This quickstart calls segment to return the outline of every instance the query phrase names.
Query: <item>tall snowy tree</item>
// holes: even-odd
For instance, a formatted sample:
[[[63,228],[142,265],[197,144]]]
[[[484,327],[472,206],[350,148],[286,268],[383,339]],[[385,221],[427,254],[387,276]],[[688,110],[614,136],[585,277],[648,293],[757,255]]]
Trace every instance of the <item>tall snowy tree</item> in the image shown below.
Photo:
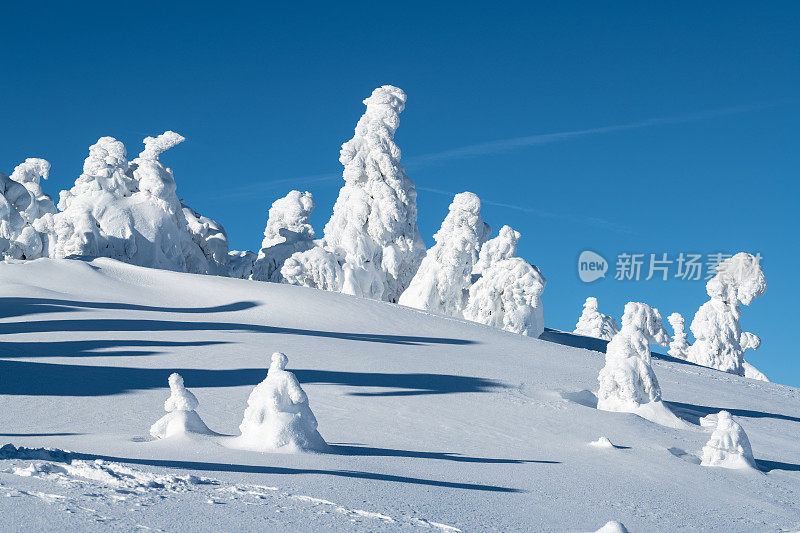
[[[357,124],[354,137],[342,146],[339,160],[344,166],[343,176],[345,183],[334,206],[333,214],[325,227],[322,243],[325,253],[319,251],[296,254],[290,266],[295,275],[284,276],[288,283],[311,282],[316,275],[305,275],[297,269],[309,268],[316,274],[331,270],[327,267],[335,260],[344,275],[341,284],[332,279],[324,280],[318,287],[338,287],[341,292],[385,301],[396,302],[414,275],[424,252],[424,245],[417,228],[416,190],[400,162],[401,153],[394,141],[394,135],[399,123],[399,115],[405,108],[406,94],[397,87],[386,85],[374,90],[371,96],[363,102],[368,108]],[[324,265],[315,265],[315,261],[322,261]]]
[[[690,328],[696,340],[688,350],[689,361],[705,366],[740,375],[745,375],[743,354],[747,348],[758,348],[761,339],[749,332],[742,332],[740,321],[741,315],[741,305],[748,305],[756,298],[764,294],[766,290],[766,280],[758,258],[748,253],[741,252],[719,264],[716,275],[707,283],[706,290],[711,299],[700,307],[695,315]]]
[[[510,258],[515,257],[517,252],[517,245],[520,238],[521,234],[509,226],[505,224],[500,230],[497,236],[484,242],[480,249],[478,259],[473,269],[473,274],[478,275],[498,261]]]
[[[18,259],[33,259],[49,255],[49,233],[52,227],[52,217],[56,210],[53,200],[43,192],[39,181],[49,176],[50,164],[45,159],[29,158],[14,169],[10,177],[0,173],[0,257]]]
[[[477,195],[469,192],[463,192],[455,196],[453,201],[439,231],[434,235],[435,245],[428,251],[410,284],[400,297],[399,304],[452,316],[460,317],[467,302],[473,269],[478,259],[480,249],[491,229],[482,219],[480,214],[481,204]]]
[[[668,354],[673,357],[681,359],[687,359],[688,355],[689,345],[687,341],[687,335],[685,331],[685,322],[683,316],[678,313],[673,313],[667,317],[670,324],[673,329],[674,334],[669,346]]]
[[[286,260],[295,253],[307,251],[315,245],[314,239],[315,233],[309,219],[314,207],[313,195],[309,192],[302,192],[294,190],[284,197],[275,201],[269,209],[268,219],[260,251],[254,265],[253,280],[280,282],[284,281],[280,271]]]
[[[599,373],[598,380],[600,384],[597,408],[602,410],[634,413],[655,422],[672,427],[680,427],[684,424],[662,403],[660,386],[651,365],[651,356],[650,343],[666,346],[669,337],[663,328],[659,311],[644,303],[630,302],[625,306],[621,330],[612,339],[606,347],[606,363]]]
[[[594,297],[587,297],[583,306],[583,310],[575,329],[573,333],[585,336],[606,340],[611,340],[619,331],[616,321],[611,317],[599,312],[598,309],[598,300]]]

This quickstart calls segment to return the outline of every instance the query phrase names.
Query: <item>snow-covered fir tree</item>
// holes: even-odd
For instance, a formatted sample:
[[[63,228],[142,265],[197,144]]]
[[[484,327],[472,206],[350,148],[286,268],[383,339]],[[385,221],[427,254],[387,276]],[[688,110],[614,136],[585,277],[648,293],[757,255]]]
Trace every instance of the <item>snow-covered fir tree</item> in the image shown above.
[[[227,266],[227,276],[234,278],[245,279],[253,279],[257,255],[251,251],[241,251],[233,250],[228,253]]]
[[[161,439],[193,433],[198,434],[210,435],[215,433],[209,429],[196,412],[199,402],[193,393],[185,388],[183,378],[178,373],[174,373],[169,376],[168,381],[171,393],[169,398],[165,401],[164,408],[167,414],[153,424],[150,430],[151,436]]]
[[[598,300],[594,297],[587,297],[583,306],[583,310],[575,329],[573,333],[585,336],[606,340],[610,340],[619,332],[619,328],[616,322],[613,318],[598,311]]]
[[[243,419],[240,425],[240,445],[245,448],[263,451],[322,451],[328,446],[317,430],[317,421],[310,408],[308,398],[294,374],[285,370],[288,359],[285,354],[276,352],[272,356],[266,379],[256,386],[249,396]]]
[[[463,318],[527,336],[538,337],[544,330],[544,316],[541,296],[545,288],[546,280],[537,267],[518,257],[498,260],[483,271],[479,279],[469,288],[468,299],[463,312]]]
[[[718,264],[716,275],[706,284],[706,290],[711,299],[700,307],[695,315],[690,328],[696,340],[688,350],[688,359],[695,363],[739,375],[745,375],[743,353],[748,348],[756,349],[760,344],[760,339],[752,333],[742,332],[740,320],[741,316],[741,305],[748,305],[756,298],[764,294],[766,290],[766,280],[758,258],[748,253],[742,252]]]
[[[478,259],[480,249],[490,232],[490,227],[482,220],[480,212],[481,204],[477,195],[469,192],[463,192],[455,196],[441,227],[434,237],[436,244],[427,252],[410,284],[400,297],[399,304],[457,317],[461,317],[469,295],[473,269]]]
[[[687,341],[687,335],[685,331],[685,322],[683,316],[678,313],[672,313],[667,318],[673,330],[674,334],[670,342],[669,347],[668,354],[673,357],[681,359],[687,359],[688,355],[689,345]]]
[[[56,210],[53,200],[42,191],[40,179],[47,179],[49,175],[50,165],[46,160],[35,158],[28,158],[14,169],[10,177],[0,173],[0,258],[23,259],[35,259],[49,255],[50,234],[52,226],[52,217]]]
[[[61,192],[58,211],[53,218],[53,237],[51,255],[58,258],[71,256],[108,257],[143,266],[199,273],[216,273],[224,271],[225,265],[216,263],[217,259],[226,260],[227,254],[220,253],[228,245],[224,232],[218,224],[209,222],[206,228],[190,228],[176,192],[176,186],[172,172],[158,159],[164,151],[182,142],[185,138],[174,132],[168,131],[156,137],[148,137],[144,140],[145,148],[135,160],[129,162],[124,144],[111,137],[104,137],[91,147],[81,175],[70,190]],[[198,222],[202,224],[202,216],[195,214]]]
[[[605,411],[630,412],[664,425],[681,427],[681,423],[662,402],[660,386],[651,365],[651,344],[667,345],[669,337],[662,326],[660,312],[644,303],[630,302],[625,306],[621,329],[607,345],[605,366],[601,370],[598,377],[599,385],[597,408]]]
[[[730,413],[723,410],[718,413],[716,427],[710,439],[702,450],[701,465],[735,469],[755,469],[755,462],[750,442],[741,425],[734,421]]]
[[[284,197],[275,201],[269,209],[268,219],[260,251],[254,265],[253,280],[280,282],[284,281],[280,271],[286,260],[295,253],[306,251],[315,246],[314,238],[315,233],[309,219],[314,207],[313,197],[311,193],[293,190]]]
[[[478,259],[473,269],[473,274],[478,275],[495,263],[502,260],[515,257],[517,253],[517,245],[520,238],[521,234],[509,226],[505,224],[500,230],[497,236],[484,242],[480,249]]]
[[[181,204],[184,217],[186,221],[190,237],[193,242],[202,253],[202,258],[195,253],[190,252],[185,254],[187,263],[186,267],[188,272],[201,273],[216,275],[227,275],[228,267],[229,244],[227,235],[222,225],[215,221],[198,213],[185,204]]]
[[[332,216],[325,227],[322,242],[323,253],[312,251],[295,254],[288,268],[292,275],[282,274],[286,281],[293,284],[314,282],[320,273],[342,273],[343,280],[325,279],[313,286],[396,303],[416,272],[424,252],[424,245],[416,225],[417,216],[416,191],[400,162],[401,153],[394,141],[394,135],[399,123],[399,115],[405,108],[406,94],[397,87],[386,85],[374,90],[371,96],[363,102],[368,108],[357,124],[354,137],[341,147],[340,161],[344,166],[343,176],[345,183],[335,203]],[[329,268],[333,260],[338,263],[339,269]],[[300,272],[307,268],[311,273]]]

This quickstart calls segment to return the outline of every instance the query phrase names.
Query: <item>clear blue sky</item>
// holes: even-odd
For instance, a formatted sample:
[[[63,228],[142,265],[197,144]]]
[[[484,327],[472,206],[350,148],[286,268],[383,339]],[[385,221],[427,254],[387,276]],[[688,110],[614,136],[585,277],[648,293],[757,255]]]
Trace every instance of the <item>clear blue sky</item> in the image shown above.
[[[614,281],[613,266],[617,253],[733,252],[743,250],[762,253],[769,289],[744,312],[743,326],[763,337],[763,346],[746,357],[775,381],[800,386],[800,364],[792,319],[799,295],[797,231],[800,107],[800,5],[796,2],[536,2],[467,4],[375,2],[283,5],[219,3],[213,8],[186,2],[51,3],[32,6],[7,2],[0,9],[0,169],[7,173],[26,157],[45,157],[54,165],[46,190],[54,196],[77,178],[90,144],[105,134],[124,140],[131,155],[141,151],[141,138],[173,128],[189,140],[163,157],[175,172],[180,196],[196,209],[225,224],[233,249],[257,249],[270,203],[292,188],[312,190],[318,205],[312,220],[320,233],[340,186],[339,145],[351,137],[365,97],[378,85],[392,83],[409,93],[397,138],[410,176],[419,187],[420,229],[428,244],[446,212],[451,193],[469,189],[484,199],[484,218],[496,229],[507,223],[523,233],[520,254],[540,267],[549,280],[544,299],[548,326],[572,330],[585,296],[599,297],[601,310],[618,317],[627,300],[646,301],[667,314],[677,310],[689,319],[706,297],[702,281]],[[576,258],[583,249],[597,250],[613,264],[609,277],[587,286],[578,280]]]

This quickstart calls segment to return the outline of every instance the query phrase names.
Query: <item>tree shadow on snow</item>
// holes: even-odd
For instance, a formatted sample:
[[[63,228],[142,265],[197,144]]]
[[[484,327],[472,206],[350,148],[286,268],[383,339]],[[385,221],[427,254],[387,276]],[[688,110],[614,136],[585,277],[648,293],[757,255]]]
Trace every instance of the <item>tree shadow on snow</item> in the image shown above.
[[[756,459],[755,461],[758,468],[764,472],[769,472],[773,470],[796,471],[800,471],[800,464],[788,463],[775,461]]]
[[[531,460],[509,459],[487,458],[464,456],[457,453],[439,452],[425,452],[371,447],[358,444],[346,443],[329,443],[328,448],[328,453],[335,455],[358,456],[399,457],[446,460],[460,462],[496,464],[522,464],[529,463],[552,464],[560,464],[560,461],[542,460]]]
[[[43,298],[4,297],[0,299],[0,318],[4,318],[34,314],[74,311],[84,309],[108,309],[192,314],[204,314],[241,311],[260,306],[258,302],[246,301],[236,302],[219,306],[186,308],[180,307],[162,307],[113,302],[92,302]]]
[[[137,319],[65,319],[0,323],[0,334],[55,332],[128,331],[134,332],[157,331],[246,331],[260,333],[307,336],[369,342],[406,345],[447,344],[458,345],[475,344],[475,341],[463,339],[346,332],[336,332],[240,323],[180,321]]]
[[[183,341],[116,339],[101,339],[84,341],[47,341],[25,342],[10,342],[0,341],[0,357],[12,358],[17,357],[74,357],[97,356],[136,356],[153,355],[165,352],[158,350],[114,350],[114,348],[129,347],[172,347],[205,346],[225,344],[230,344],[226,341]]]
[[[602,353],[606,353],[606,348],[609,341],[567,332],[546,328],[538,339],[554,343],[577,348],[581,348]],[[701,366],[688,361],[663,354],[655,352],[651,352],[651,356],[656,359],[695,366]]]
[[[324,475],[357,479],[364,479],[436,487],[508,493],[514,493],[525,492],[520,489],[491,485],[444,481],[362,471],[327,469],[296,468],[269,466],[244,465],[191,461],[165,460],[128,458],[82,453],[70,453],[69,457],[73,459],[88,460],[102,460],[122,463],[181,469],[196,471],[231,472],[282,475]]]
[[[7,378],[0,381],[0,394],[15,395],[78,396],[97,396],[117,394],[133,390],[166,389],[169,375],[174,372],[180,372],[189,388],[251,386],[258,384],[266,377],[267,368],[217,369],[145,368],[58,364],[0,359],[0,375]],[[407,388],[411,394],[437,394],[467,392],[487,392],[505,385],[488,379],[436,374],[395,374],[343,372],[297,369],[291,369],[302,383],[319,383],[347,385],[357,387],[378,387]],[[395,395],[397,391],[387,391],[385,395]],[[385,394],[371,391],[371,395]]]
[[[716,414],[723,410],[727,411],[736,416],[751,418],[770,418],[780,420],[785,420],[795,422],[800,422],[800,418],[787,415],[751,410],[730,408],[726,407],[713,407],[670,401],[663,401],[673,412],[677,416],[695,424],[699,424],[699,419],[709,414]]]

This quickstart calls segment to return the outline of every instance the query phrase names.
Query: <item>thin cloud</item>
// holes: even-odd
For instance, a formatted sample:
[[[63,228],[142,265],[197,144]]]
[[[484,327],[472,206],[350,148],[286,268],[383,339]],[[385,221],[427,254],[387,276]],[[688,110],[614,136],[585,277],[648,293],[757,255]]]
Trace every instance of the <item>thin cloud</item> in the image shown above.
[[[796,102],[796,100],[782,100],[780,101],[705,111],[680,116],[655,118],[629,123],[577,130],[533,135],[475,144],[424,155],[412,157],[407,160],[407,166],[421,166],[428,163],[467,158],[506,152],[521,148],[566,141],[576,138],[641,129],[650,127],[688,123],[719,117],[744,113],[780,106]]]

